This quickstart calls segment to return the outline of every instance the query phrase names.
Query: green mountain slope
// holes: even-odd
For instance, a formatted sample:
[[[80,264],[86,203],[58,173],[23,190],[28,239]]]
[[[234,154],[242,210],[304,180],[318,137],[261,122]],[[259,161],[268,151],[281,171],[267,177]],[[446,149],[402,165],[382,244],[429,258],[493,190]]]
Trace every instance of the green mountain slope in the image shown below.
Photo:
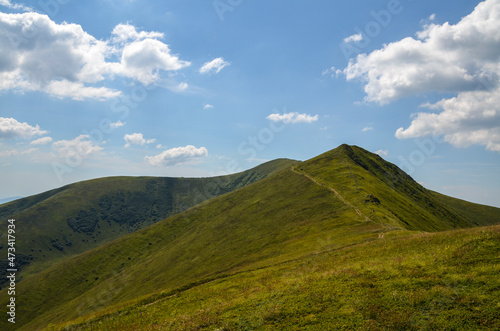
[[[439,231],[481,225],[498,224],[500,221],[497,208],[478,205],[441,195],[424,188],[396,166],[384,160],[379,156],[356,146],[343,145],[338,148],[295,166],[296,171],[312,177],[320,183],[334,188],[347,200],[358,208],[363,215],[390,227],[402,228],[410,230],[431,231]]]
[[[45,269],[54,262],[76,255],[136,230],[150,225],[167,217],[183,211],[203,201],[245,186],[266,177],[274,172],[287,168],[297,161],[281,159],[266,163],[250,170],[233,175],[209,178],[166,178],[144,177],[112,177],[81,182],[22,199],[0,206],[0,229],[7,229],[7,220],[11,218],[16,219],[16,227],[19,234],[16,244],[17,261],[23,271],[31,273]],[[0,251],[2,258],[6,258],[6,238],[4,235]],[[6,280],[2,273],[0,284]],[[1,260],[0,265],[6,264],[6,260]],[[29,264],[31,268],[22,268]]]
[[[495,226],[417,235],[391,239],[387,238],[335,250],[322,251],[284,264],[232,275],[194,286],[182,288],[129,305],[106,308],[94,317],[64,323],[52,329],[78,330],[309,330],[500,330],[500,226]]]
[[[234,300],[234,307],[224,305],[223,296],[219,296],[221,312],[227,307],[227,320],[239,320],[254,305],[267,308],[274,285],[282,290],[275,310],[256,318],[278,323],[287,319],[288,314],[313,311],[316,303],[307,309],[300,303],[281,314],[281,304],[299,296],[294,280],[298,279],[320,298],[326,295],[322,290],[332,289],[319,281],[315,267],[318,255],[328,256],[329,252],[338,252],[335,258],[346,265],[346,277],[351,277],[364,269],[363,264],[374,260],[374,253],[364,254],[372,247],[383,250],[388,242],[395,250],[383,251],[389,260],[383,278],[398,277],[395,271],[399,244],[426,231],[435,231],[487,223],[500,223],[500,209],[490,209],[476,217],[458,214],[456,208],[448,208],[436,194],[423,188],[397,167],[358,147],[343,145],[338,148],[308,161],[292,165],[244,188],[213,198],[185,211],[32,275],[25,276],[17,292],[19,324],[23,329],[32,330],[82,317],[88,319],[96,314],[111,313],[113,317],[107,319],[108,330],[114,325],[125,326],[129,315],[137,318],[136,312],[144,312],[151,316],[159,312],[156,303],[167,301],[174,305],[170,313],[163,311],[163,321],[171,317],[182,320],[186,316],[206,317],[205,328],[223,324],[210,322],[212,312],[184,311],[182,307],[198,307],[195,302],[200,296],[188,296],[183,302],[184,292],[203,288],[208,293],[222,288],[228,295],[255,292],[254,301]],[[341,255],[351,249],[362,259],[354,269]],[[376,268],[349,284],[356,287],[358,280],[369,288],[368,279],[376,281]],[[274,280],[284,272],[293,282]],[[411,262],[403,275],[411,280]],[[372,309],[367,302],[365,309],[369,320]],[[255,284],[256,279],[264,285],[263,290]],[[154,330],[154,321],[148,319],[149,327]],[[169,301],[173,295],[182,301]],[[325,263],[330,266],[336,263],[327,259]],[[365,292],[352,290],[361,297]],[[6,298],[5,290],[0,293],[0,298]],[[245,324],[231,324],[233,329]],[[295,266],[302,266],[303,270],[295,271]],[[439,262],[430,262],[430,269]],[[352,307],[343,312],[348,315]],[[424,277],[434,277],[432,272]],[[468,204],[459,202],[466,209]]]

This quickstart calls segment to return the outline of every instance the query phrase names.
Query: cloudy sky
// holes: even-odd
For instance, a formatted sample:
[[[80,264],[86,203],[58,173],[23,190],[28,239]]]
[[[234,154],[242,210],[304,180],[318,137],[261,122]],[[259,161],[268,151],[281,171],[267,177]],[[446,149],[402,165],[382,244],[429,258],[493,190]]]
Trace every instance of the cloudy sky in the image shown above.
[[[59,0],[26,1],[0,0],[0,198],[26,196],[81,180],[114,175],[209,176],[245,170],[266,161],[282,157],[305,160],[345,143],[362,146],[401,167],[427,188],[483,204],[500,205],[500,0],[473,1],[469,0],[415,1],[409,0],[299,1],[295,0],[259,1],[231,0],[198,1],[104,0],[75,1]]]

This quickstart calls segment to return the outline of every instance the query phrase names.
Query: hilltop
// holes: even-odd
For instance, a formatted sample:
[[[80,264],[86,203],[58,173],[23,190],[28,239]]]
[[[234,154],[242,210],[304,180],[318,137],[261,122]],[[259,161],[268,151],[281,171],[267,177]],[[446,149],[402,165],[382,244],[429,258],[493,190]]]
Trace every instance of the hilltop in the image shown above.
[[[477,230],[450,231],[500,223],[500,209],[465,202],[427,190],[394,165],[359,147],[343,145],[306,162],[289,164],[250,185],[212,198],[167,218],[25,277],[18,291],[20,324],[27,330],[42,328],[52,323],[61,327],[69,322],[76,329],[135,329],[152,329],[156,327],[191,328],[294,327],[293,321],[305,319],[313,327],[325,326],[329,317],[348,328],[375,326],[394,328],[417,327],[423,317],[440,327],[444,321],[431,317],[443,310],[453,316],[450,306],[436,308],[435,300],[480,300],[482,307],[492,311],[497,302],[488,302],[499,290],[497,280],[483,286],[481,281],[499,271],[495,257],[498,251],[498,226]],[[446,281],[455,285],[458,278],[470,286],[448,294]],[[492,312],[483,322],[470,325],[498,326],[497,316]],[[411,313],[417,321],[405,321],[406,313]],[[418,300],[429,301],[419,312]],[[440,256],[433,254],[446,248],[451,250]],[[416,297],[405,297],[405,288]],[[390,296],[404,304],[391,302]],[[331,308],[339,312],[332,318]],[[479,316],[473,312],[466,316]],[[475,273],[481,277],[470,278]]]

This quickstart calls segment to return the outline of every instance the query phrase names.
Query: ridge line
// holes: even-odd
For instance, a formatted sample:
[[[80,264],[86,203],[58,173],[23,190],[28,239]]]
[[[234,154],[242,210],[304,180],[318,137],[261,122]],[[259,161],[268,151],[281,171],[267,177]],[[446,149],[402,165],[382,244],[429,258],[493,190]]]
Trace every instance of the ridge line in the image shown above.
[[[304,172],[300,172],[295,169],[295,166],[291,166],[291,171],[297,174],[304,176],[319,186],[325,187],[326,188],[335,194],[335,196],[341,200],[344,204],[351,208],[355,210],[358,215],[365,219],[365,221],[369,222],[373,222],[372,220],[365,215],[356,207],[349,202],[336,190],[332,187],[320,183],[315,179],[311,176]]]

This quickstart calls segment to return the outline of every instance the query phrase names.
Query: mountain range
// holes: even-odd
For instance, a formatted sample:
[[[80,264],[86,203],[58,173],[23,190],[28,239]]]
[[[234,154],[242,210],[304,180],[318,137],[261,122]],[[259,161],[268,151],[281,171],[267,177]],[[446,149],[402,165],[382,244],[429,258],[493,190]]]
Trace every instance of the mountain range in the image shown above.
[[[500,209],[471,203],[427,190],[396,166],[357,146],[343,145],[304,162],[280,158],[239,174],[209,178],[112,177],[81,182],[0,205],[0,229],[7,229],[8,218],[16,218],[17,262],[20,268],[16,297],[18,303],[16,329],[119,330],[193,329],[214,330],[261,329],[500,329],[500,282],[496,276],[500,271]],[[8,299],[5,287],[0,293],[0,304],[5,307]],[[3,234],[1,253],[6,256],[6,238]],[[7,331],[11,326],[3,318],[0,328]]]

